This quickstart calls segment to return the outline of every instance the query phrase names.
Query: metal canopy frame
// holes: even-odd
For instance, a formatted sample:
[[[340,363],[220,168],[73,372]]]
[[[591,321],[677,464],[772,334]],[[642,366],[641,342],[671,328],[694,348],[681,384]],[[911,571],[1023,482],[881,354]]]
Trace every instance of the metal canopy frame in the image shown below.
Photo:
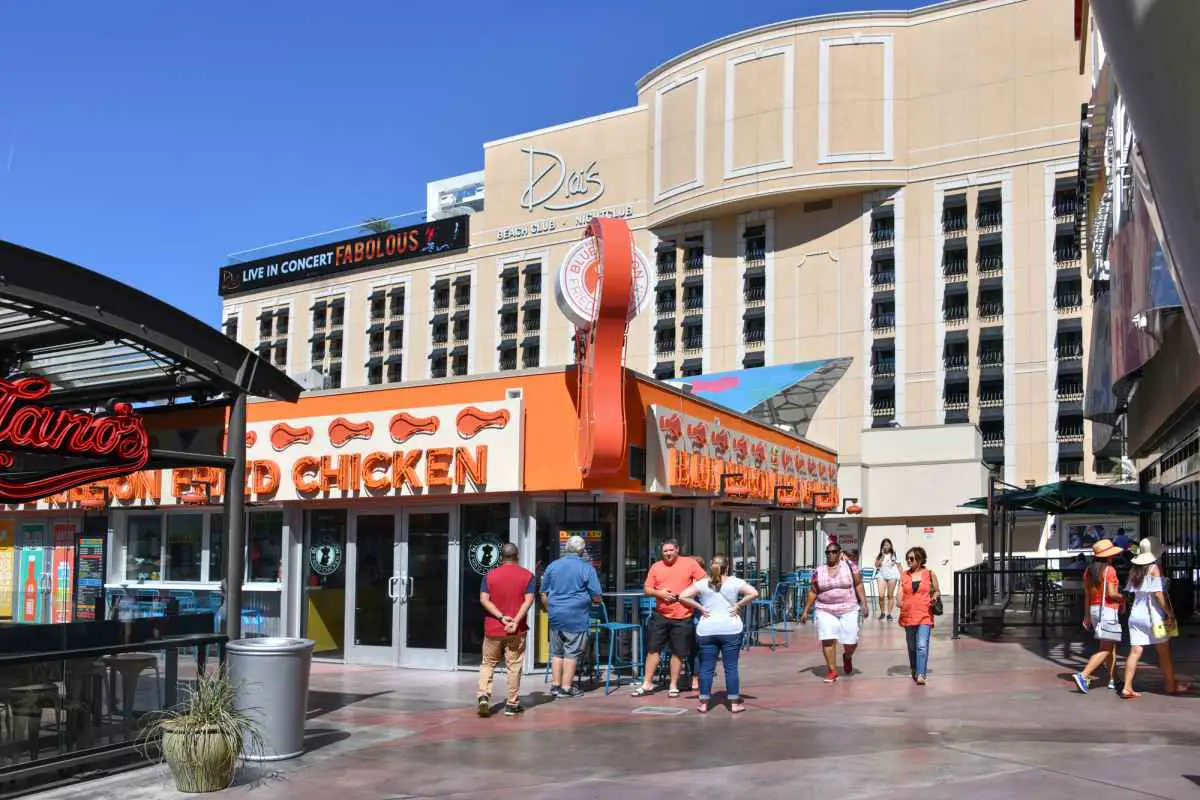
[[[157,466],[213,466],[226,470],[226,487],[241,487],[245,481],[246,403],[249,395],[291,402],[297,401],[303,389],[278,369],[212,327],[166,303],[115,280],[40,252],[0,240],[0,369],[3,377],[35,372],[51,382],[47,403],[61,407],[100,409],[116,398],[129,402],[167,406],[181,402],[182,407],[216,403],[229,406],[224,457],[174,451],[152,450],[151,463]],[[226,580],[226,632],[232,640],[240,637],[242,579],[244,567],[244,494],[239,490],[226,490],[224,500],[228,531]]]
[[[35,371],[53,382],[52,402],[60,406],[99,407],[117,394],[131,402],[171,402],[180,398],[210,398],[241,393],[287,401],[296,401],[302,389],[285,374],[207,324],[151,296],[105,276],[54,257],[0,239],[0,363],[6,374]]]

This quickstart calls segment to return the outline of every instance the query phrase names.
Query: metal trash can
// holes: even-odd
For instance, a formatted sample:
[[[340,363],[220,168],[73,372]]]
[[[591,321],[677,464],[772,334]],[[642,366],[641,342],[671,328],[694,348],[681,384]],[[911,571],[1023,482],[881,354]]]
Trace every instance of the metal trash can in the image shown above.
[[[234,684],[234,708],[247,713],[258,725],[263,741],[262,753],[248,753],[247,760],[270,761],[287,759],[302,755],[311,662],[314,640],[279,637],[242,638],[227,644],[228,673]]]
[[[995,640],[1000,638],[1003,632],[1004,625],[1005,607],[999,604],[984,603],[977,607],[976,614],[981,623],[981,633],[984,639]]]

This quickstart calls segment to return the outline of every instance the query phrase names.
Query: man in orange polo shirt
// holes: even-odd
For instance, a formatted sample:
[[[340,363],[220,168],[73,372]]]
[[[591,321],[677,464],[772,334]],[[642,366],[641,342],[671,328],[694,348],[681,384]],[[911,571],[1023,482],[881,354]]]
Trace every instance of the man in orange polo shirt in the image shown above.
[[[695,582],[705,577],[705,573],[693,558],[680,558],[678,543],[671,538],[663,542],[661,550],[662,560],[654,564],[648,572],[644,587],[645,594],[656,598],[656,610],[647,627],[646,660],[643,684],[634,690],[633,696],[642,696],[653,690],[653,678],[660,664],[660,651],[669,645],[671,651],[669,697],[679,697],[678,681],[684,659],[689,658],[695,647],[695,630],[691,610],[679,602],[679,595]]]

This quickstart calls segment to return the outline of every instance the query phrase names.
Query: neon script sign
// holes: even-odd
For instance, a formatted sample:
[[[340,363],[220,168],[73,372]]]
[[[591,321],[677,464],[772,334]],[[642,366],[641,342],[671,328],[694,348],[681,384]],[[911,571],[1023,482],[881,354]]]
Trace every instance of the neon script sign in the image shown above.
[[[541,207],[549,211],[566,211],[587,205],[602,197],[605,188],[594,159],[583,169],[569,170],[564,159],[553,151],[524,147],[521,151],[528,155],[528,183],[521,197],[521,206],[531,212],[536,208]]]
[[[14,461],[12,451],[103,459],[106,463],[74,465],[13,480],[0,474],[0,501],[24,502],[59,493],[86,483],[122,476],[140,470],[149,460],[149,443],[142,419],[127,402],[114,402],[109,413],[94,414],[78,410],[58,409],[38,403],[51,392],[50,382],[44,378],[33,376],[0,381],[0,468],[12,468]]]

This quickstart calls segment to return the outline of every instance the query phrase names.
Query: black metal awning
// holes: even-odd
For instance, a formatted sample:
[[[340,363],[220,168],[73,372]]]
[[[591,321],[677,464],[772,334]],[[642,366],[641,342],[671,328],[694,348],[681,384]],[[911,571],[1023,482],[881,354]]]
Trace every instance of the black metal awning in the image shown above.
[[[164,402],[241,394],[295,402],[302,388],[269,363],[205,323],[153,297],[96,272],[8,242],[0,241],[0,357],[5,373],[32,372],[50,380],[54,405],[97,408],[116,396],[132,402]]]

